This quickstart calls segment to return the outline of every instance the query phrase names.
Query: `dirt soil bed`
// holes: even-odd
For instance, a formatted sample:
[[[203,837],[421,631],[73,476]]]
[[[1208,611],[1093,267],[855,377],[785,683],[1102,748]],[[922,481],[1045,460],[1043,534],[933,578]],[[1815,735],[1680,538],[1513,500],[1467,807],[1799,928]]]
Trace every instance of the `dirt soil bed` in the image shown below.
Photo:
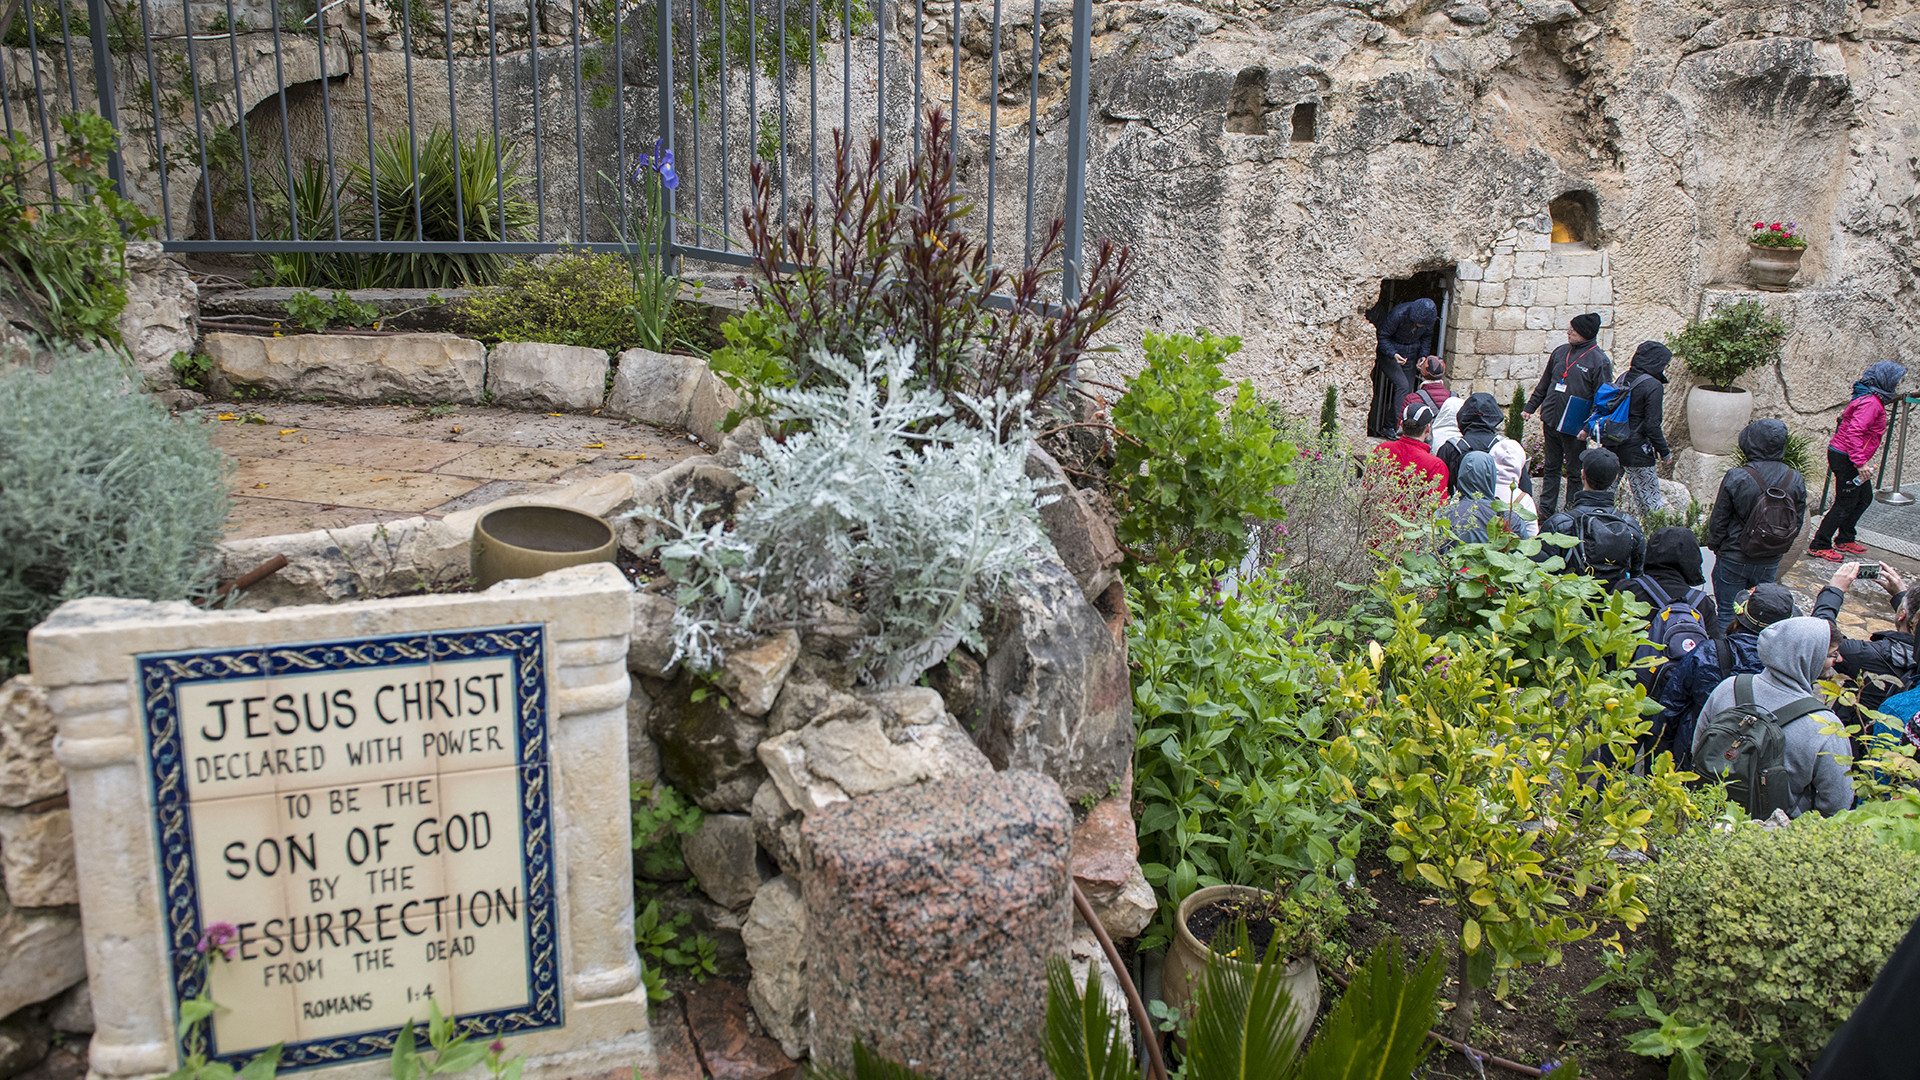
[[[1581,1077],[1592,1080],[1652,1080],[1666,1075],[1666,1061],[1634,1055],[1626,1049],[1626,1036],[1649,1025],[1638,1019],[1607,1019],[1606,1014],[1630,998],[1633,991],[1614,984],[1584,996],[1580,991],[1605,971],[1600,956],[1613,948],[1604,941],[1611,931],[1565,946],[1561,965],[1527,965],[1514,975],[1505,1001],[1489,1001],[1484,995],[1470,1046],[1488,1053],[1536,1067],[1548,1060],[1579,1063]],[[1441,946],[1451,955],[1458,942],[1459,922],[1438,895],[1402,880],[1394,863],[1364,863],[1356,874],[1378,906],[1371,914],[1354,916],[1349,922],[1350,942],[1356,957],[1363,958],[1386,934],[1399,933],[1411,957]],[[1478,1079],[1474,1068],[1461,1054],[1438,1046],[1428,1056],[1422,1076]],[[1620,930],[1619,945],[1629,953],[1651,945],[1647,933]],[[1488,1065],[1488,1080],[1523,1075]],[[1456,992],[1450,969],[1441,996],[1449,1004]],[[1435,1028],[1449,1036],[1448,1014],[1443,1012]],[[1328,981],[1329,1001],[1339,991]]]

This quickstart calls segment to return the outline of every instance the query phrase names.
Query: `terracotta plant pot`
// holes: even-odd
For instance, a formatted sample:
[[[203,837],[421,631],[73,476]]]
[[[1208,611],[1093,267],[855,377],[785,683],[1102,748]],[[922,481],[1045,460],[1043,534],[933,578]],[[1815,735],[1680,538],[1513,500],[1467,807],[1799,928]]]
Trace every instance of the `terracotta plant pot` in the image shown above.
[[[617,542],[614,530],[602,519],[560,506],[517,506],[490,512],[477,523],[471,546],[471,565],[476,589],[485,589],[502,580],[534,577],[564,567],[614,560]]]
[[[1806,248],[1784,248],[1749,243],[1749,276],[1755,287],[1767,291],[1785,291],[1799,270]]]
[[[1693,450],[1701,454],[1724,456],[1734,453],[1739,433],[1751,419],[1753,408],[1752,394],[1736,388],[1726,392],[1696,385],[1689,393],[1685,407]]]
[[[1196,912],[1219,900],[1237,897],[1264,898],[1272,895],[1264,890],[1245,886],[1223,885],[1198,889],[1181,902],[1176,913],[1175,937],[1170,945],[1164,970],[1163,997],[1167,1004],[1185,1010],[1198,985],[1209,958],[1209,947],[1197,939],[1188,928],[1188,919]],[[1290,960],[1285,971],[1285,981],[1292,1003],[1288,1016],[1295,1029],[1293,1039],[1296,1051],[1303,1041],[1320,1005],[1320,985],[1315,962],[1310,955]],[[1241,960],[1225,960],[1251,978],[1253,965]]]

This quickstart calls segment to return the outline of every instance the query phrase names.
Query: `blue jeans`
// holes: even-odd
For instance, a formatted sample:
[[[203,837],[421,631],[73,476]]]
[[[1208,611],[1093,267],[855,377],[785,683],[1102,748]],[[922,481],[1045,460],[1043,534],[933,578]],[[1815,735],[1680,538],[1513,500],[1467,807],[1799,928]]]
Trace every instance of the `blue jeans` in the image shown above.
[[[1716,608],[1717,635],[1724,636],[1735,614],[1734,607],[1736,597],[1744,590],[1774,581],[1779,565],[1780,559],[1756,563],[1748,562],[1736,555],[1723,552],[1717,554],[1712,579]]]

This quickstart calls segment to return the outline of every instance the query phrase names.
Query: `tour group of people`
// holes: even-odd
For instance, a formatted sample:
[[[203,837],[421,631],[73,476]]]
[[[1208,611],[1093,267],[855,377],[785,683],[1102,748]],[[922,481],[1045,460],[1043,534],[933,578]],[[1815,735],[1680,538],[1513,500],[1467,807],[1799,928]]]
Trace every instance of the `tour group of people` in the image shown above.
[[[1871,459],[1881,445],[1905,367],[1889,360],[1872,364],[1861,377],[1827,447],[1827,465],[1840,492],[1810,538],[1809,555],[1841,564],[1806,615],[1775,575],[1807,522],[1807,478],[1784,461],[1789,431],[1779,419],[1754,419],[1737,437],[1746,463],[1725,473],[1714,499],[1704,544],[1689,527],[1672,526],[1651,533],[1615,503],[1623,480],[1644,513],[1665,508],[1655,467],[1672,456],[1661,424],[1670,352],[1660,341],[1642,341],[1617,381],[1611,357],[1597,343],[1601,317],[1591,312],[1574,317],[1523,407],[1544,429],[1542,473],[1534,479],[1524,447],[1504,434],[1505,411],[1490,393],[1451,394],[1440,358],[1427,352],[1437,312],[1431,300],[1396,306],[1379,325],[1379,360],[1394,384],[1398,430],[1375,451],[1424,476],[1451,499],[1445,511],[1455,543],[1486,542],[1491,527],[1528,537],[1555,533],[1573,540],[1572,548],[1543,544],[1540,559],[1562,556],[1568,572],[1591,574],[1611,590],[1631,593],[1652,607],[1649,634],[1656,659],[1640,675],[1661,707],[1641,750],[1672,753],[1676,766],[1712,773],[1740,755],[1725,734],[1759,711],[1779,731],[1787,792],[1776,807],[1791,818],[1812,809],[1831,814],[1855,803],[1848,765],[1862,751],[1861,736],[1843,733],[1868,708],[1896,718],[1884,731],[1920,747],[1920,659],[1914,632],[1920,620],[1920,587],[1910,590],[1893,566],[1849,560],[1867,552],[1854,531],[1872,496]],[[1865,577],[1879,584],[1891,605],[1894,628],[1857,640],[1843,635],[1836,620],[1851,585]],[[1837,675],[1855,690],[1858,702],[1827,706],[1816,684]],[[1702,548],[1714,556],[1709,589]]]

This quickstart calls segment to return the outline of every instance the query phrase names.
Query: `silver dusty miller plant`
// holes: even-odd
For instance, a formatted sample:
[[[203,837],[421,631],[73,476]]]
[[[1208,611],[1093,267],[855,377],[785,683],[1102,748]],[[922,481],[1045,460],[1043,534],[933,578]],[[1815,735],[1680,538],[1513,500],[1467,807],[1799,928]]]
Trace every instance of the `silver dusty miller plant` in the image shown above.
[[[800,430],[782,443],[763,439],[761,457],[744,460],[738,471],[757,493],[727,532],[722,524],[698,525],[706,508],[685,502],[665,519],[657,548],[665,573],[677,586],[674,638],[677,654],[697,669],[711,669],[727,646],[779,625],[803,623],[826,603],[845,605],[862,593],[867,634],[854,654],[863,680],[881,686],[905,685],[963,642],[979,648],[983,608],[1002,594],[1011,576],[1031,563],[1031,550],[1046,539],[1036,511],[1047,500],[1025,474],[1024,396],[961,400],[982,422],[977,426],[957,423],[940,393],[912,389],[912,346],[869,349],[860,363],[821,353],[814,360],[837,378],[815,388],[769,390],[776,417]],[[993,433],[1012,429],[1004,442]]]

